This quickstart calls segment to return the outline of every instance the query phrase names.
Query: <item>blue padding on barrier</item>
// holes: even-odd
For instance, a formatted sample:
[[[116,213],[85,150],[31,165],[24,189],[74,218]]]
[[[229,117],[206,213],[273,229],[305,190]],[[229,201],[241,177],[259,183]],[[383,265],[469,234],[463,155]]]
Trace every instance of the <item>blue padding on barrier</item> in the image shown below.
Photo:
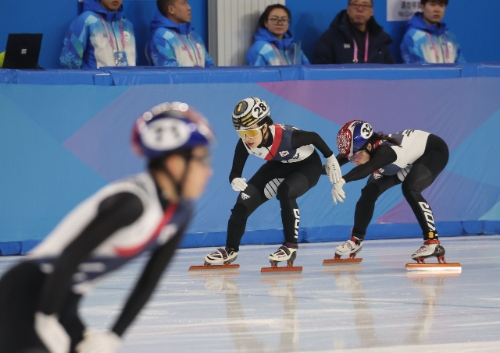
[[[486,221],[488,222],[484,222],[484,234],[491,235],[500,234],[500,221]]]
[[[0,255],[4,256],[15,255],[23,255],[31,250],[40,243],[40,241],[26,240],[27,241],[13,242],[0,242]]]
[[[480,221],[464,221],[463,223],[462,221],[463,229],[465,234],[484,234],[484,222]]]
[[[461,78],[461,67],[457,65],[449,65],[451,64],[441,65],[436,64],[428,65],[417,65],[407,64],[393,65],[371,64],[353,64],[335,65],[316,65],[303,67],[303,80],[336,80],[359,79],[390,80],[421,79],[436,79]]]
[[[21,84],[57,85],[94,85],[94,75],[102,73],[97,70],[60,70],[16,70],[16,83]]]
[[[5,69],[0,69],[0,83],[10,83],[8,84],[16,83],[16,79],[15,70]]]
[[[0,83],[36,84],[49,85],[98,85],[102,86],[119,85],[162,84],[197,83],[245,83],[270,82],[296,80],[337,80],[360,79],[383,80],[430,79],[444,79],[466,77],[500,77],[500,63],[483,63],[479,64],[398,64],[392,65],[366,64],[287,66],[245,67],[191,68],[183,67],[106,67],[96,70],[0,70]]]
[[[241,83],[272,82],[281,81],[281,70],[277,67],[268,67],[242,68],[238,67],[218,68],[184,68],[175,67],[171,68],[155,67],[118,68],[112,67],[102,68],[111,75],[113,84],[117,86],[124,85],[155,84],[203,83]]]
[[[485,64],[480,64],[478,67],[479,72],[479,76],[484,77],[500,77],[500,63],[483,63]]]
[[[327,226],[325,227],[319,227],[309,228],[305,229],[304,236],[301,241],[308,243],[320,242],[341,241],[345,241],[350,235],[352,226]]]
[[[481,235],[485,234],[492,235],[500,233],[500,222],[496,221],[471,221],[469,222],[439,222],[436,224],[440,237],[472,235]],[[395,239],[422,238],[422,233],[418,224],[371,224],[367,231],[367,240]],[[332,242],[346,241],[351,234],[351,226],[328,226],[326,227],[320,227],[304,228],[299,231],[299,243]],[[224,246],[226,242],[226,232],[214,232],[212,233],[204,233],[186,234],[180,246],[182,248]],[[275,229],[272,230],[247,231],[242,239],[241,245],[279,244],[283,242],[283,229]]]
[[[112,86],[113,84],[112,77],[109,73],[105,72],[100,72],[94,75],[94,81],[95,85],[102,86]]]
[[[500,233],[500,221],[469,221],[465,222],[437,222],[440,237],[472,235],[494,235]],[[418,224],[373,224],[369,226],[366,240],[397,239],[418,238],[422,236],[421,231]],[[322,227],[303,228],[299,232],[299,243],[334,242],[346,241],[350,235],[351,226],[328,226]],[[185,234],[179,248],[216,247],[225,246],[226,240],[226,232],[209,232],[207,233],[197,233]],[[283,229],[271,229],[269,230],[247,231],[242,239],[241,245],[258,245],[281,244],[283,240]],[[25,254],[41,242],[29,240],[20,242],[0,242],[0,255],[4,256]]]
[[[303,80],[303,67],[301,66],[280,66],[281,79],[282,81],[299,80]]]
[[[475,64],[462,64],[460,65],[462,73],[462,77],[479,77],[480,75],[479,65]]]
[[[13,255],[17,255],[22,254],[22,243],[20,242],[1,242],[0,245],[0,255],[4,256]]]

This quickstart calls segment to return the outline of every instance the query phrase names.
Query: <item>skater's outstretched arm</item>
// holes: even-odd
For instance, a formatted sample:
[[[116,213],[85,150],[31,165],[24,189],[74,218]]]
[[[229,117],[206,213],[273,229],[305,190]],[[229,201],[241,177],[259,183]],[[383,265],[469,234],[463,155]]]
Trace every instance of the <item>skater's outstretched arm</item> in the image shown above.
[[[312,145],[320,151],[326,159],[324,167],[325,174],[329,176],[331,183],[338,183],[342,177],[340,166],[336,158],[331,150],[326,143],[317,133],[299,130],[294,130],[292,134],[292,148],[296,149],[303,146],[308,145]]]
[[[234,155],[233,160],[232,168],[229,177],[230,184],[234,178],[241,178],[245,164],[249,154],[243,143],[242,139],[239,140],[236,146]]]
[[[152,253],[151,257],[143,271],[141,276],[123,308],[122,312],[113,326],[112,331],[121,337],[125,331],[148,301],[163,273],[173,256],[186,229],[186,224],[165,244]]]
[[[397,155],[395,151],[389,146],[381,146],[373,153],[369,161],[362,165],[360,165],[354,168],[343,177],[346,183],[366,178],[368,176],[375,171],[387,165],[392,163],[397,160]]]
[[[333,153],[326,143],[320,136],[320,135],[315,132],[311,132],[300,130],[294,130],[292,134],[292,148],[294,149],[311,144],[319,150],[326,159],[333,155]]]

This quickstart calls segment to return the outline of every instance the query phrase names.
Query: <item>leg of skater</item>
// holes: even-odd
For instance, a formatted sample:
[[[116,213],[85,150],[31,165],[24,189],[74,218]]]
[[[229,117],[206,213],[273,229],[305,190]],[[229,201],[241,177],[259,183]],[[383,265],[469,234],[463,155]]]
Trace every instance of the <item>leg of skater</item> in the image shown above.
[[[298,240],[300,217],[300,213],[296,198],[306,192],[308,188],[308,182],[306,177],[301,174],[297,173],[287,178],[279,187],[277,191],[277,199],[279,200],[281,209],[281,216],[285,240],[278,250],[269,255],[269,259],[273,265],[281,261],[287,261],[292,265],[296,256],[296,252],[298,249]]]
[[[298,240],[300,220],[300,211],[296,200],[317,184],[321,173],[321,161],[318,154],[314,154],[310,159],[294,166],[295,171],[286,177],[277,190],[277,198],[280,202],[282,223],[285,237],[285,241],[281,247],[275,252],[269,255],[269,259],[273,265],[281,261],[286,261],[292,266],[298,249]]]
[[[242,191],[238,196],[237,202],[231,211],[231,215],[228,222],[227,231],[226,246],[206,255],[205,258],[205,262],[209,264],[214,264],[223,263],[228,264],[236,260],[239,250],[240,243],[245,231],[248,217],[261,205],[268,199],[262,199],[262,198],[259,192],[255,186],[249,184],[243,193]]]
[[[430,135],[428,145],[429,150],[425,152],[423,156],[414,163],[407,177],[402,184],[402,192],[413,211],[422,230],[424,243],[416,252],[412,254],[412,258],[418,262],[423,262],[424,259],[430,257],[438,257],[438,261],[444,261],[444,257],[445,251],[440,242],[436,228],[434,215],[430,206],[426,200],[422,195],[423,190],[430,186],[445,167],[448,161],[449,155],[448,149],[444,141],[435,135]]]
[[[205,263],[212,264],[224,263],[228,264],[234,261],[237,257],[241,240],[245,232],[248,217],[259,207],[265,202],[276,195],[271,191],[277,188],[283,179],[283,164],[270,162],[263,165],[249,181],[246,189],[239,194],[235,205],[231,211],[231,215],[228,222],[226,244],[225,248],[220,248],[215,251],[210,253],[205,256]]]
[[[401,183],[397,175],[387,176],[383,176],[377,175],[377,178],[372,174],[369,178],[366,185],[362,190],[361,195],[356,205],[354,219],[354,225],[350,239],[335,248],[335,258],[339,259],[343,256],[348,256],[353,259],[361,249],[367,228],[372,219],[376,202],[381,195],[390,188]]]
[[[38,266],[30,262],[22,262],[11,269],[0,279],[0,352],[26,352],[31,351],[48,352],[38,336],[34,329],[34,321],[37,304],[40,296],[40,292],[46,275],[39,270]]]

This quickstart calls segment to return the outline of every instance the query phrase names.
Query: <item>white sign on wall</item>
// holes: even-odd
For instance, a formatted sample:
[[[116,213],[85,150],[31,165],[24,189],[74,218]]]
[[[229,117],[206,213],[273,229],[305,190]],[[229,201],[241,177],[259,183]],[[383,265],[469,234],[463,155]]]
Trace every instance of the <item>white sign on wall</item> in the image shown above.
[[[415,12],[420,11],[420,0],[387,0],[387,21],[407,21],[413,16]]]

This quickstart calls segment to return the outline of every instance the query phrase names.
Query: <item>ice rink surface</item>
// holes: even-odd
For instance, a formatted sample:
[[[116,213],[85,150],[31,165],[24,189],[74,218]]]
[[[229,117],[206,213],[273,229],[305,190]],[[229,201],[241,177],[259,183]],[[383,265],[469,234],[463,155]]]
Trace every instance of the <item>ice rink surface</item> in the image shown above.
[[[243,246],[236,262],[242,266],[238,270],[208,271],[188,271],[189,266],[203,264],[203,256],[214,248],[184,249],[179,251],[148,305],[127,332],[119,353],[211,352],[415,352],[500,352],[500,235],[441,238],[448,262],[461,262],[463,273],[450,275],[409,273],[405,268],[405,263],[412,263],[410,256],[421,244],[421,240],[366,241],[359,255],[363,260],[360,265],[322,265],[322,259],[333,257],[334,243],[300,244],[296,265],[304,267],[302,273],[261,274],[260,269],[269,265],[267,257],[277,246]],[[132,263],[101,283],[83,302],[82,315],[89,326],[104,328],[111,324],[144,262],[144,258]],[[15,257],[0,258],[0,274],[20,259]]]

